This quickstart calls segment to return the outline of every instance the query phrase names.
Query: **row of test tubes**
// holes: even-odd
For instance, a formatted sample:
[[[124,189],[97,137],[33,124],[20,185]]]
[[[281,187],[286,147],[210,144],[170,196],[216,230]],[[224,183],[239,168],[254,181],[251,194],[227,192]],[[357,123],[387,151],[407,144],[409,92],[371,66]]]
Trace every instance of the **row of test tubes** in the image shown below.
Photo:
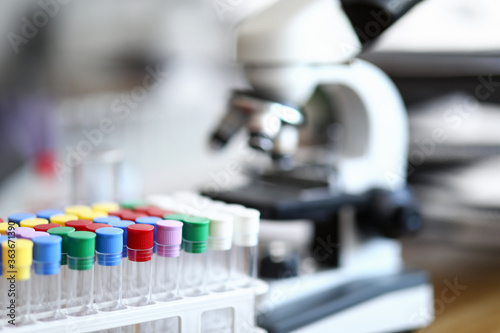
[[[43,210],[35,214],[19,213],[10,215],[7,222],[0,221],[1,264],[0,295],[2,326],[20,326],[43,322],[149,305],[158,302],[169,302],[188,297],[195,297],[253,286],[256,280],[257,264],[257,251],[260,213],[256,210],[237,205],[217,204],[195,213],[187,214],[140,203],[98,203],[91,206],[70,206],[62,210]]]

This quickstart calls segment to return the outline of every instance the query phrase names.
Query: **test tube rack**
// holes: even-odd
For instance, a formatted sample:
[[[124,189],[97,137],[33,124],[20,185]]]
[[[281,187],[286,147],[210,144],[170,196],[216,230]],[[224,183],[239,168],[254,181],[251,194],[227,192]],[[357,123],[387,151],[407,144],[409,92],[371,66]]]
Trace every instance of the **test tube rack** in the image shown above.
[[[255,326],[255,302],[256,296],[264,294],[268,291],[268,286],[265,282],[258,280],[252,288],[240,288],[225,292],[211,293],[202,296],[185,298],[163,303],[157,303],[140,307],[131,307],[121,310],[109,312],[102,312],[92,315],[77,317],[69,317],[65,319],[49,322],[37,322],[33,324],[12,328],[3,326],[3,332],[29,333],[38,332],[62,333],[87,332],[105,332],[112,329],[177,317],[179,321],[179,333],[193,333],[202,332],[202,315],[208,311],[231,308],[232,316],[232,328],[227,332],[236,333],[265,333],[266,331]]]

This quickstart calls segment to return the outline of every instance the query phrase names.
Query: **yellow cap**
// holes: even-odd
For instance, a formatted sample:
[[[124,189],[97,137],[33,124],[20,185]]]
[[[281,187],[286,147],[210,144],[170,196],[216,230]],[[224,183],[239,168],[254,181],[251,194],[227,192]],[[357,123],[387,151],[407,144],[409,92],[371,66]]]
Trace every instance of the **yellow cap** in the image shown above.
[[[107,213],[115,211],[118,211],[120,208],[119,204],[112,202],[100,202],[92,205],[92,209],[96,211],[102,211]]]
[[[82,219],[81,214],[92,210],[91,207],[84,205],[72,205],[74,206],[69,206],[65,207],[64,212],[67,214],[77,215],[80,219],[81,217]]]
[[[33,245],[32,241],[24,239],[16,239],[14,238],[10,241],[4,242],[1,244],[2,248],[2,257],[4,273],[4,277],[8,278],[12,276],[17,280],[26,280],[30,279],[30,273],[32,261],[32,251]]]
[[[15,228],[19,226],[15,223],[2,222],[1,224],[0,222],[0,235],[7,235],[7,232],[9,228],[9,225],[13,227],[11,228]]]
[[[64,227],[67,221],[75,220],[79,219],[77,215],[69,214],[61,214],[59,215],[54,215],[50,217],[50,223],[58,224]]]
[[[91,211],[86,211],[81,213],[79,216],[82,219],[86,220],[93,221],[94,218],[99,217],[103,217],[108,216],[108,213],[103,211],[99,211],[89,210]]]
[[[49,223],[48,220],[47,220],[43,218],[29,218],[31,219],[27,219],[21,220],[20,225],[22,227],[26,227],[33,228],[38,225],[43,224],[47,224]]]

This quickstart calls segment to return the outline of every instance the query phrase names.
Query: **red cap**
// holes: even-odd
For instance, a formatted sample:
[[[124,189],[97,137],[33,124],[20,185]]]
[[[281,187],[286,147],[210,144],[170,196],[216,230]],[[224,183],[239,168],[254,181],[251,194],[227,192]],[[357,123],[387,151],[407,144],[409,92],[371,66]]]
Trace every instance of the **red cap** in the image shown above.
[[[146,206],[139,206],[135,208],[134,209],[135,212],[147,214],[149,209],[154,208],[154,206],[148,205]]]
[[[4,222],[2,218],[0,218],[0,223]]]
[[[112,227],[111,225],[103,223],[92,223],[85,226],[86,231],[94,232],[95,234],[95,230],[102,228],[108,227]]]
[[[85,227],[90,224],[92,224],[92,221],[80,219],[76,220],[67,221],[65,224],[66,227],[71,227],[75,228],[75,231],[87,231],[87,229]]]
[[[126,209],[119,209],[121,210],[110,212],[107,214],[110,216],[116,216],[120,218],[121,219],[122,214],[125,212],[133,212],[132,210]]]
[[[147,212],[148,215],[151,216],[163,218],[166,215],[174,214],[175,212],[158,208],[156,207],[151,207]]]
[[[61,227],[61,225],[53,223],[48,223],[50,224],[41,224],[34,227],[35,232],[36,231],[47,232],[47,230],[58,227]]]
[[[149,249],[153,248],[154,242],[154,226],[145,224],[133,224],[128,226],[127,227],[127,247],[131,249]]]
[[[135,221],[137,218],[147,216],[147,214],[138,212],[131,211],[129,212],[123,212],[120,217],[122,221],[123,220],[126,220]]]

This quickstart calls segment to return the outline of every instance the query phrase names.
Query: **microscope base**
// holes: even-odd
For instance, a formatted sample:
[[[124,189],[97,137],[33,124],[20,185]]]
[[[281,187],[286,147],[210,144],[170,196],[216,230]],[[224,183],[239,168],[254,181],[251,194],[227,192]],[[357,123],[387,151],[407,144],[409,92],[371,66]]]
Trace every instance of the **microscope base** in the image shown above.
[[[433,289],[426,273],[421,271],[404,271],[397,274],[354,280],[350,279],[346,282],[312,294],[279,304],[280,300],[273,306],[273,289],[277,286],[270,283],[270,291],[265,299],[260,302],[257,309],[260,314],[258,324],[270,333],[292,332],[297,333],[331,332],[348,333],[365,333],[398,332],[414,330],[430,325],[434,317],[433,302]],[[295,278],[300,285],[300,279],[307,279],[315,277],[300,277]]]

